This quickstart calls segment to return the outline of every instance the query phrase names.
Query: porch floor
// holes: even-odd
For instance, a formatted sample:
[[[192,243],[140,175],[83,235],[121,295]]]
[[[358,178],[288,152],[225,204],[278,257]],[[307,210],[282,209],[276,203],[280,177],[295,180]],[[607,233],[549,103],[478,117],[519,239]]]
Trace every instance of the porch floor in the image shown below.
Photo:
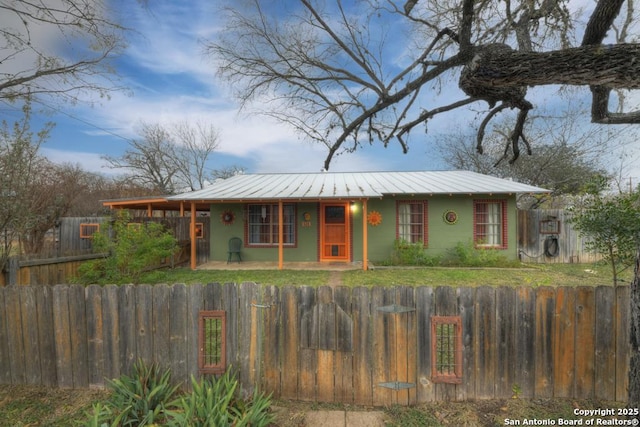
[[[254,261],[232,262],[228,263],[225,261],[210,261],[196,267],[197,270],[278,270],[278,262],[262,262]],[[318,270],[333,271],[362,270],[362,262],[283,262],[283,270]],[[370,263],[368,268],[373,268]]]

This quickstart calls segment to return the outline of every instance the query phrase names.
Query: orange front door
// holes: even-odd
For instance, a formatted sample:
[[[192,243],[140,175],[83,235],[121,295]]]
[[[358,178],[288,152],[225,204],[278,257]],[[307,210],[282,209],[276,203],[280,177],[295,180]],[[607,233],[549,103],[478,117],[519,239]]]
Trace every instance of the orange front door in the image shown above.
[[[350,234],[349,203],[326,203],[321,205],[321,248],[320,261],[349,261],[350,257]]]

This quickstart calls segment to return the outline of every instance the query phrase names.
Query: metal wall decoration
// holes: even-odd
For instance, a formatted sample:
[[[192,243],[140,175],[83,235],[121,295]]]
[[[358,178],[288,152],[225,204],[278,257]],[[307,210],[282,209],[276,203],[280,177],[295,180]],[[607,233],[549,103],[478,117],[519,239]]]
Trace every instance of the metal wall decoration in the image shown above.
[[[443,215],[443,219],[446,224],[452,225],[458,222],[458,213],[452,210],[446,210]]]

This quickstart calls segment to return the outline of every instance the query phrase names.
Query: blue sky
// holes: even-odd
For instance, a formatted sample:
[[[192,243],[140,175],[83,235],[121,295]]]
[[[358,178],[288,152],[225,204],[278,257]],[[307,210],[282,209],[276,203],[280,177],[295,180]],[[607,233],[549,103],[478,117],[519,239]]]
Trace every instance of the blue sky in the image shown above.
[[[304,141],[288,127],[261,116],[250,116],[238,112],[238,105],[230,96],[224,84],[217,79],[213,62],[204,56],[201,40],[213,38],[222,25],[217,20],[217,0],[150,0],[150,9],[146,10],[130,0],[112,0],[127,26],[136,30],[128,35],[128,48],[116,61],[121,84],[127,87],[127,91],[113,93],[110,100],[97,100],[93,106],[82,103],[49,109],[42,105],[34,106],[49,111],[36,117],[38,121],[50,120],[57,124],[42,152],[53,161],[78,163],[86,170],[105,173],[115,173],[105,167],[100,155],[118,156],[127,148],[127,140],[138,137],[136,130],[142,122],[168,124],[186,120],[192,122],[200,121],[214,125],[220,131],[220,146],[213,155],[209,166],[216,169],[232,165],[244,166],[248,172],[295,172],[320,171],[327,152],[321,147]],[[415,170],[433,170],[446,168],[435,149],[431,136],[466,127],[475,113],[471,111],[459,111],[435,119],[430,126],[428,136],[414,138],[408,155],[404,155],[398,145],[393,144],[385,149],[381,145],[367,146],[356,153],[335,157],[331,167],[332,171]],[[548,102],[553,95],[545,88],[530,91],[529,98],[540,103]],[[18,119],[16,107],[0,103],[0,113],[5,120]],[[461,98],[454,84],[450,89],[457,100]],[[638,178],[640,172],[632,167],[627,173]]]

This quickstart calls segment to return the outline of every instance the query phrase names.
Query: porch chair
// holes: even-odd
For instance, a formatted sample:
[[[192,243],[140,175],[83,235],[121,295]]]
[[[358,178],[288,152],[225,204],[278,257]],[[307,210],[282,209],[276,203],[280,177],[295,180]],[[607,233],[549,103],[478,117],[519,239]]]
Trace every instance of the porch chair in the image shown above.
[[[238,237],[232,237],[228,243],[228,256],[227,263],[231,262],[234,254],[238,257],[238,262],[242,262],[241,253],[242,239]]]

